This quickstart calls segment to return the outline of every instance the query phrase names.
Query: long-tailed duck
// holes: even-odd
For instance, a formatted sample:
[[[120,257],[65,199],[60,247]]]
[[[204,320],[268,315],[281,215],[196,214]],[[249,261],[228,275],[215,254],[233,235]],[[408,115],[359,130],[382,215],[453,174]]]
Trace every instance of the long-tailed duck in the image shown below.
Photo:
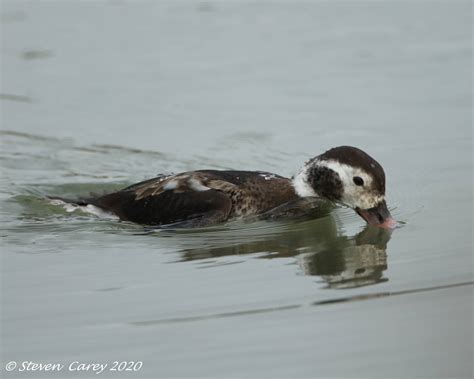
[[[118,216],[120,219],[146,225],[161,225],[177,223],[183,223],[187,226],[201,226],[214,224],[238,217],[264,214],[279,206],[307,198],[318,198],[342,204],[354,209],[367,223],[386,228],[393,228],[398,224],[391,216],[385,201],[385,175],[382,166],[359,148],[343,146],[331,149],[307,162],[297,174],[290,179],[267,172],[255,171],[229,171],[207,170],[191,171],[173,175],[164,175],[135,184],[116,192],[97,197],[78,200],[61,200],[80,206],[94,206]]]

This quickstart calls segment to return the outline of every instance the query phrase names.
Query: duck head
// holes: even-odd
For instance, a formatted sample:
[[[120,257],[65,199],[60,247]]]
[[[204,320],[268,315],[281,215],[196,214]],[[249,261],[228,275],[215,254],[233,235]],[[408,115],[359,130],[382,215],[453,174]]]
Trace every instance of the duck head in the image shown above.
[[[302,197],[319,197],[345,205],[353,209],[369,224],[385,228],[393,228],[398,224],[392,217],[387,207],[385,199],[385,174],[381,165],[366,153],[358,148],[347,146],[342,146],[331,149],[307,162],[297,175],[293,179],[293,185],[297,194]]]

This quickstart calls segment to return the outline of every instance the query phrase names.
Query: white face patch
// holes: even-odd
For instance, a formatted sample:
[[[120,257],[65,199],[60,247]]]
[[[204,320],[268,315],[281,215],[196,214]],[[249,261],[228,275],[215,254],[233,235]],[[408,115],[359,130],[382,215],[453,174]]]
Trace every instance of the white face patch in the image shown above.
[[[198,180],[192,177],[191,176],[188,180],[188,183],[190,187],[192,190],[200,192],[210,190],[210,188],[206,186],[205,186]]]
[[[308,177],[307,173],[308,167],[304,166],[297,175],[293,178],[292,183],[294,188],[297,195],[301,197],[316,197],[318,196],[314,190],[308,182]]]
[[[318,165],[329,168],[338,174],[343,184],[343,192],[341,202],[353,208],[368,209],[374,207],[384,199],[384,195],[377,195],[369,190],[372,186],[373,177],[360,168],[352,166],[346,164],[342,164],[334,160],[329,160],[327,161],[316,161]],[[358,186],[353,182],[353,178],[357,176],[362,178],[364,182],[363,186]]]

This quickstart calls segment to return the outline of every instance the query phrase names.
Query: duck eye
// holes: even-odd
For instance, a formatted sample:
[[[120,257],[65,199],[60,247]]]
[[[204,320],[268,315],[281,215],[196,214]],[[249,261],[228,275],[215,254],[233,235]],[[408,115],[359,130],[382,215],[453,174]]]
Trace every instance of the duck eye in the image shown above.
[[[360,177],[357,176],[353,177],[353,182],[358,186],[363,186],[364,182],[364,180]]]

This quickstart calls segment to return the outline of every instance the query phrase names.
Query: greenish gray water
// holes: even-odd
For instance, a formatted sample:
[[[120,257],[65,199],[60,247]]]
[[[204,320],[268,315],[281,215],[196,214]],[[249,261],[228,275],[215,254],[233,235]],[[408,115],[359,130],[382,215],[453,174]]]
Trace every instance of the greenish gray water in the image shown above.
[[[2,44],[1,220],[2,252],[1,325],[2,377],[97,377],[93,372],[67,372],[69,362],[144,361],[139,372],[104,372],[99,376],[148,378],[189,377],[473,377],[472,144],[472,7],[470,2],[137,2],[3,1],[1,10]],[[290,177],[307,159],[342,143],[364,148],[386,168],[389,208],[403,226],[392,233],[367,227],[353,211],[341,208],[320,219],[237,221],[199,230],[156,230],[64,210],[46,203],[44,195],[71,196],[112,190],[157,174],[204,168],[262,169]],[[5,366],[9,361],[67,364],[62,372],[6,372]]]

